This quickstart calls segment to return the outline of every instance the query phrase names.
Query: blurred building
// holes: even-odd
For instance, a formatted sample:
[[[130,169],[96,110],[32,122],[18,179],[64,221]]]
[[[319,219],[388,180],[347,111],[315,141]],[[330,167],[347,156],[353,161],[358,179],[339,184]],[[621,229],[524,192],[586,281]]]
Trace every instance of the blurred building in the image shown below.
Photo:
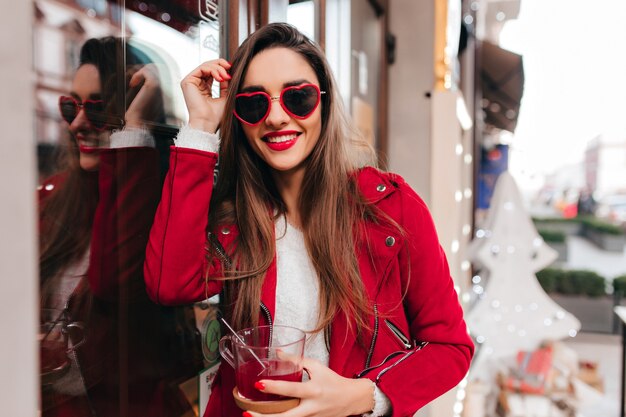
[[[623,135],[598,135],[589,142],[586,148],[584,162],[585,184],[594,194],[597,200],[609,195],[614,194],[626,194],[626,190],[624,180],[626,177],[626,137]]]

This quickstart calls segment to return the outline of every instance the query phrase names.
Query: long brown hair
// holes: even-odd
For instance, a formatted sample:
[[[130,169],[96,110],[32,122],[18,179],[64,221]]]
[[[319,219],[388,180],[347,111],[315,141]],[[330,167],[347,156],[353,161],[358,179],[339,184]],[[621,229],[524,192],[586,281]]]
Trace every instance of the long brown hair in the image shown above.
[[[268,166],[251,148],[239,123],[232,113],[235,96],[243,82],[250,62],[260,51],[278,47],[287,48],[301,55],[315,71],[324,94],[321,101],[322,123],[320,137],[305,164],[306,174],[303,181],[298,205],[306,247],[320,281],[320,314],[317,330],[324,328],[340,313],[356,321],[358,330],[367,326],[367,316],[371,311],[360,275],[355,250],[355,240],[359,223],[365,216],[367,208],[360,195],[354,177],[350,174],[365,160],[373,164],[374,158],[368,147],[354,147],[355,143],[360,144],[344,114],[340,97],[329,66],[320,48],[292,26],[284,23],[274,23],[261,28],[245,40],[237,51],[232,61],[230,88],[221,125],[221,141],[219,157],[219,173],[210,207],[209,228],[214,231],[221,224],[237,224],[239,231],[236,248],[226,248],[232,255],[231,267],[225,266],[227,312],[238,329],[257,324],[263,279],[275,256],[275,219],[286,213],[286,207],[279,194]]]

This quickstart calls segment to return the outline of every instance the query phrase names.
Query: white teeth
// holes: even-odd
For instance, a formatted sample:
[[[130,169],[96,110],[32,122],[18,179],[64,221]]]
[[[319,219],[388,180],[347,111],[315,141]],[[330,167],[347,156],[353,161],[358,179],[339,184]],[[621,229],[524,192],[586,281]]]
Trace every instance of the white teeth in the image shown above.
[[[80,140],[79,138],[79,143],[84,146],[91,147],[97,147],[98,145],[98,140],[91,138],[81,138]]]
[[[289,134],[291,135],[278,136],[270,137],[266,137],[267,141],[271,143],[279,143],[295,139],[298,135],[299,134]]]

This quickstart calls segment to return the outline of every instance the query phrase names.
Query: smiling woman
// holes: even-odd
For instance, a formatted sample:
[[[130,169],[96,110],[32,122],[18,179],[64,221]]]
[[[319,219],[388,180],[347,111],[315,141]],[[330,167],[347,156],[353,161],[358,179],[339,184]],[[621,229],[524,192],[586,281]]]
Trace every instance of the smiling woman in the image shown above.
[[[146,252],[145,277],[152,300],[164,304],[190,303],[221,293],[225,318],[239,331],[262,325],[295,327],[308,333],[301,365],[309,376],[308,382],[285,381],[268,371],[253,387],[263,393],[297,398],[296,407],[279,416],[409,415],[454,386],[467,372],[473,351],[447,265],[426,205],[401,177],[354,161],[375,160],[347,122],[330,68],[320,48],[289,24],[273,23],[258,29],[239,47],[231,63],[221,59],[203,63],[180,82],[190,115],[188,126],[182,128],[172,149],[171,162]],[[223,363],[214,381],[205,416],[231,417],[242,413],[235,404],[246,406],[245,417],[263,415],[255,404],[234,391],[237,371]],[[212,97],[210,87],[214,80],[220,83],[220,98]],[[219,172],[214,183],[214,169],[219,158]],[[254,360],[268,366],[258,355]]]

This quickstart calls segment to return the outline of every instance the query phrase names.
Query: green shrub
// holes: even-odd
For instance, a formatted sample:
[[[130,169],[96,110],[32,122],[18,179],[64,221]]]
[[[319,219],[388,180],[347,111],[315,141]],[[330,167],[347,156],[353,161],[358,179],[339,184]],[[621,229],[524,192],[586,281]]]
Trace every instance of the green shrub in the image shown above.
[[[547,268],[540,271],[538,271],[536,275],[539,282],[545,292],[549,293],[556,292],[556,285],[558,277],[563,271],[559,269]]]
[[[622,296],[626,296],[626,274],[622,275],[621,275],[614,278],[612,283],[613,287],[615,293],[621,292]]]
[[[537,277],[543,289],[548,293],[557,293],[567,295],[585,295],[591,297],[598,297],[606,294],[605,278],[592,271],[584,270],[568,270],[547,268],[537,273]]]
[[[538,232],[539,234],[546,243],[564,243],[566,239],[566,234],[558,231],[544,230],[539,229]]]
[[[559,217],[541,218],[533,217],[532,219],[535,224],[548,223],[577,223],[581,220],[578,218],[565,218]]]
[[[618,226],[614,225],[593,217],[585,217],[580,219],[583,227],[591,229],[601,233],[604,233],[612,235],[623,235],[625,231]]]
[[[582,293],[579,283],[569,278],[568,271],[562,270],[561,273],[556,276],[556,287],[555,291],[560,294],[571,295],[577,295]]]
[[[571,270],[567,272],[565,281],[569,281],[574,288],[574,294],[583,294],[592,297],[597,297],[606,294],[605,285],[605,279],[601,276],[593,271],[581,270]]]

